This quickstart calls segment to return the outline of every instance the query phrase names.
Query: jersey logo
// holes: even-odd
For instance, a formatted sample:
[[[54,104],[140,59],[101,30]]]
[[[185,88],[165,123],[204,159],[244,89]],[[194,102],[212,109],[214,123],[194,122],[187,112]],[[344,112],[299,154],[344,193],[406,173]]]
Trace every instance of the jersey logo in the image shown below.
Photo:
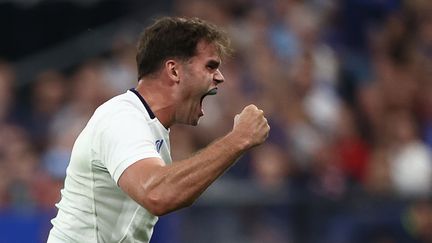
[[[158,141],[157,139],[155,143],[157,152],[160,153],[160,151],[162,147],[164,140],[163,139],[159,139]]]

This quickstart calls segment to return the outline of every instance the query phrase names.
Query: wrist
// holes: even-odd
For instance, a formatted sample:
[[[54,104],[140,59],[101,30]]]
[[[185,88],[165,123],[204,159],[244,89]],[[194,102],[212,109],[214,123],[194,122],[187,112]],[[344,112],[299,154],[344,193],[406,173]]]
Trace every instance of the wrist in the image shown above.
[[[242,136],[237,133],[233,131],[231,131],[225,136],[230,147],[241,152],[243,152],[250,148],[250,142]]]

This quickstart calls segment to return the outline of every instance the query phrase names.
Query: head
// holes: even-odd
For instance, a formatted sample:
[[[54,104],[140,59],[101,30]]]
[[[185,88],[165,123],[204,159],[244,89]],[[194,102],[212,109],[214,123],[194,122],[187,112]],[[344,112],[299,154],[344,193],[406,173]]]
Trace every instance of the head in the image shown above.
[[[173,116],[173,122],[194,125],[198,123],[199,117],[203,115],[202,108],[202,101],[206,95],[217,93],[217,85],[225,80],[219,69],[221,63],[221,59],[230,52],[229,41],[225,33],[213,25],[197,18],[164,17],[156,20],[154,24],[145,29],[139,40],[137,57],[138,75],[138,80],[149,79],[153,79],[160,76],[165,77],[172,82],[173,90],[177,104]]]
[[[197,46],[200,41],[204,41],[215,45],[219,56],[224,56],[230,52],[229,41],[225,33],[215,26],[200,19],[196,18],[164,17],[155,21],[151,26],[147,27],[141,35],[138,43],[137,52],[138,80],[145,76],[155,74],[160,70],[167,59],[177,59],[186,61],[197,54]]]

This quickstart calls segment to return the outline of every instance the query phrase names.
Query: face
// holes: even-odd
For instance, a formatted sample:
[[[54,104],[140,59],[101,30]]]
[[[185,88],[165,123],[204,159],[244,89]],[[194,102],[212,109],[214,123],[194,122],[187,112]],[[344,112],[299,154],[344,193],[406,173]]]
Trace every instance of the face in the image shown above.
[[[204,115],[203,105],[202,105],[204,98],[210,95],[215,95],[217,92],[217,86],[225,80],[219,69],[221,61],[216,48],[214,44],[210,44],[201,40],[197,46],[197,55],[193,57],[181,65],[180,80],[180,87],[181,98],[176,111],[176,122],[178,123],[192,125],[197,125],[200,117]]]

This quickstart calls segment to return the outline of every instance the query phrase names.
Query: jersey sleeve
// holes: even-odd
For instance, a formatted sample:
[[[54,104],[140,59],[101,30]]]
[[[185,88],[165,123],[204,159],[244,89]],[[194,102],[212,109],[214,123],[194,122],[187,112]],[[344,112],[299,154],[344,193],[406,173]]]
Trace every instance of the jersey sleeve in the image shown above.
[[[122,114],[121,118],[110,121],[100,134],[100,157],[102,164],[104,164],[116,183],[125,169],[134,163],[142,159],[154,157],[161,158],[155,147],[154,140],[154,136],[149,126],[144,118],[134,114]]]

